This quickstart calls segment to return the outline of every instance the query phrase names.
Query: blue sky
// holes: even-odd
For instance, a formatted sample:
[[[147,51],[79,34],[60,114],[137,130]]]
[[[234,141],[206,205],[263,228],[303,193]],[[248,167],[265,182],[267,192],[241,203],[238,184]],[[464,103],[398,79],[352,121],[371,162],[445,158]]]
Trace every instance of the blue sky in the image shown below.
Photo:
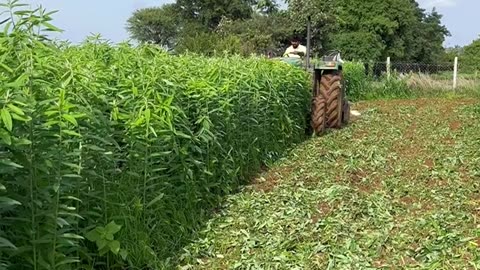
[[[35,7],[39,4],[43,5],[47,10],[60,10],[54,16],[54,24],[65,31],[59,37],[63,39],[67,39],[75,43],[82,41],[87,35],[99,33],[105,38],[113,42],[118,42],[129,38],[125,28],[126,21],[134,10],[145,7],[154,6],[158,6],[174,0],[55,0],[29,0],[25,3],[32,3]],[[423,8],[430,10],[435,6],[439,12],[444,15],[443,22],[448,28],[452,35],[445,41],[445,46],[463,45],[468,44],[480,36],[480,17],[478,13],[480,10],[480,0],[417,0]]]

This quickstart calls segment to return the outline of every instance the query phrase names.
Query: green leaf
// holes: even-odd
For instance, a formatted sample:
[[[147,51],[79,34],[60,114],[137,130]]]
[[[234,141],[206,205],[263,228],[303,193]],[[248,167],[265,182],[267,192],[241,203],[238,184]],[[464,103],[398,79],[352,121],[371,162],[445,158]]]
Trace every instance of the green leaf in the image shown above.
[[[108,245],[104,245],[103,248],[98,248],[100,256],[103,256],[108,253],[109,250],[110,252],[110,247]]]
[[[58,217],[57,220],[57,225],[59,225],[59,227],[63,228],[65,226],[70,226],[70,224],[64,219],[60,217]]]
[[[138,126],[142,124],[144,120],[144,117],[142,116],[138,118],[133,124],[133,126]]]
[[[73,116],[67,114],[63,114],[62,117],[66,120],[73,124],[73,125],[77,126],[78,124],[76,120]]]
[[[106,233],[106,229],[102,226],[97,226],[95,229],[100,236],[104,236]]]
[[[5,70],[10,73],[11,73],[15,72],[10,68],[4,64],[2,63],[0,63],[0,67],[1,67]]]
[[[11,136],[10,135],[7,131],[2,128],[0,130],[0,137],[5,144],[10,145],[12,144]]]
[[[15,139],[14,143],[16,146],[29,145],[32,143],[30,140],[23,138],[21,139]]]
[[[104,239],[100,239],[96,241],[98,249],[99,250],[101,250],[108,246],[109,241]]]
[[[59,32],[64,32],[61,29],[47,22],[42,22],[42,24],[48,31]]]
[[[7,197],[0,197],[0,206],[5,206],[5,205],[7,206],[22,205],[21,203],[17,201]]]
[[[59,112],[55,110],[50,110],[52,111],[46,111],[44,114],[47,116],[51,116],[59,113]]]
[[[13,113],[11,114],[13,119],[24,122],[27,122],[31,120],[31,118],[29,117],[24,117],[19,115],[15,113]]]
[[[0,162],[1,164],[16,168],[20,169],[24,167],[23,166],[16,163],[10,160],[6,159],[2,160],[0,160]]]
[[[73,169],[77,171],[82,169],[82,167],[77,164],[72,163],[68,162],[62,162],[62,164]]]
[[[111,251],[115,254],[117,255],[120,250],[120,242],[116,240],[113,240],[115,241],[110,242],[109,246]]]
[[[151,111],[150,109],[146,109],[145,114],[145,119],[148,124],[150,121],[151,115]]]
[[[0,182],[0,191],[5,191],[6,189],[6,187],[2,184]]]
[[[151,206],[162,199],[163,198],[165,194],[163,193],[160,194],[147,204],[147,208]]]
[[[83,220],[84,218],[78,214],[74,213],[72,213],[65,211],[59,211],[59,215],[65,216],[69,216],[78,218]]]
[[[126,259],[128,255],[128,251],[124,249],[121,249],[119,253],[122,259],[125,260],[126,260]]]
[[[111,233],[107,232],[105,235],[105,239],[110,241],[114,240],[114,235]]]
[[[65,233],[61,235],[63,238],[74,239],[82,240],[85,238],[81,236],[76,234],[70,233]]]
[[[62,175],[62,177],[67,178],[71,178],[82,179],[82,176],[77,174],[64,174],[66,175]],[[62,198],[66,198],[68,197],[64,197]],[[76,199],[78,198],[72,197]]]
[[[122,226],[120,225],[118,225],[113,221],[108,224],[107,225],[105,228],[106,232],[113,234],[117,233],[119,230],[120,232],[120,230]]]
[[[24,110],[22,110],[16,106],[10,103],[11,104],[7,104],[7,107],[13,112],[17,114],[22,116],[26,114],[22,111]]]
[[[76,197],[72,196],[63,196],[62,199],[74,200],[79,202],[82,203],[82,200]],[[77,176],[76,174],[75,176]]]
[[[6,248],[4,247],[15,249],[17,249],[17,247],[8,240],[4,238],[0,237],[0,248]]]
[[[60,187],[60,183],[56,182],[55,184],[54,182],[53,189],[56,194],[57,193]]]
[[[176,135],[183,138],[187,139],[191,139],[191,136],[188,135],[182,132],[175,131],[175,135]]]
[[[62,130],[62,133],[69,135],[78,137],[82,137],[82,135],[74,131],[70,130]]]
[[[12,160],[0,160],[0,163],[11,167],[18,168],[22,168],[24,167],[20,165],[11,161]]]
[[[8,131],[12,131],[13,126],[12,122],[12,118],[10,112],[5,108],[4,107],[1,111],[1,117],[4,124]]]
[[[68,264],[77,263],[81,262],[80,261],[79,259],[70,258],[66,258],[68,259],[65,259],[61,261],[55,265],[57,267]]]
[[[90,231],[84,236],[88,239],[88,240],[92,242],[96,242],[96,241],[101,239],[100,234],[96,231],[98,230],[94,229]]]

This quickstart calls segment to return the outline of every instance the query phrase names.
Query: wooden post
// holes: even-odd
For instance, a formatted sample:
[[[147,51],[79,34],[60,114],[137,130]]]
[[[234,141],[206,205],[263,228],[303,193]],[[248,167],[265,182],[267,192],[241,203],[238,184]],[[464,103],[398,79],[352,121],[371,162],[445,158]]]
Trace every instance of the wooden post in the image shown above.
[[[454,68],[453,85],[453,89],[456,89],[457,85],[457,81],[458,65],[458,57],[455,57],[454,64]]]
[[[389,57],[387,57],[387,64],[386,62],[387,68],[386,66],[387,70],[387,78],[390,79],[391,73],[391,58]]]

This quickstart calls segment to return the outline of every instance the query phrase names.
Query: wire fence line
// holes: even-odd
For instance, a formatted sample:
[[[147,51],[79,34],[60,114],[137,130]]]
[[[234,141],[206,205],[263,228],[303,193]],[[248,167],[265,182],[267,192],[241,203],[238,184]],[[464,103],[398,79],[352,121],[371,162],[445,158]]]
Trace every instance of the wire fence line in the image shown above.
[[[379,77],[390,72],[392,73],[405,74],[413,73],[430,74],[436,74],[449,72],[453,73],[454,69],[454,63],[438,63],[434,64],[426,63],[395,62],[391,62],[389,65],[387,62],[371,62],[369,63],[365,63],[365,70],[368,75],[376,77]],[[388,70],[390,66],[390,71]]]
[[[458,86],[462,87],[466,86],[473,87],[480,87],[480,80],[479,71],[474,67],[466,65],[456,58],[451,62],[427,63],[403,62],[392,62],[389,57],[385,62],[364,62],[365,70],[366,75],[377,79],[385,76],[389,77],[391,76],[410,77],[415,76],[415,81],[424,80],[429,80],[429,83],[434,83],[431,81],[438,81],[443,84],[446,83],[451,85],[454,89]]]
[[[376,62],[372,61],[363,63],[366,75],[371,78],[382,81],[385,77],[389,78],[394,77],[405,79],[408,85],[424,88],[452,89],[463,88],[480,88],[480,71],[473,67],[461,62],[457,57],[450,62],[425,63],[392,61],[389,57],[383,62]]]

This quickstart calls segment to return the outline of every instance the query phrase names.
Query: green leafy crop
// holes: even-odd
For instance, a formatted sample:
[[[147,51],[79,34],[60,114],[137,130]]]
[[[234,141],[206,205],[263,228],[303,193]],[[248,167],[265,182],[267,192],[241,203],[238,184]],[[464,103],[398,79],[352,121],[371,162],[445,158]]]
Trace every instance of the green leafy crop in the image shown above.
[[[0,268],[25,269],[121,269],[128,267],[157,269],[169,262],[195,234],[225,194],[230,193],[257,173],[264,162],[276,158],[304,137],[310,97],[308,76],[304,71],[268,59],[232,57],[205,58],[192,55],[172,56],[152,45],[134,47],[127,44],[111,45],[93,37],[77,47],[68,43],[47,41],[44,31],[58,30],[49,23],[51,14],[41,10],[25,11],[23,6],[15,1],[1,7],[15,15],[5,25],[5,32],[0,37]]]

